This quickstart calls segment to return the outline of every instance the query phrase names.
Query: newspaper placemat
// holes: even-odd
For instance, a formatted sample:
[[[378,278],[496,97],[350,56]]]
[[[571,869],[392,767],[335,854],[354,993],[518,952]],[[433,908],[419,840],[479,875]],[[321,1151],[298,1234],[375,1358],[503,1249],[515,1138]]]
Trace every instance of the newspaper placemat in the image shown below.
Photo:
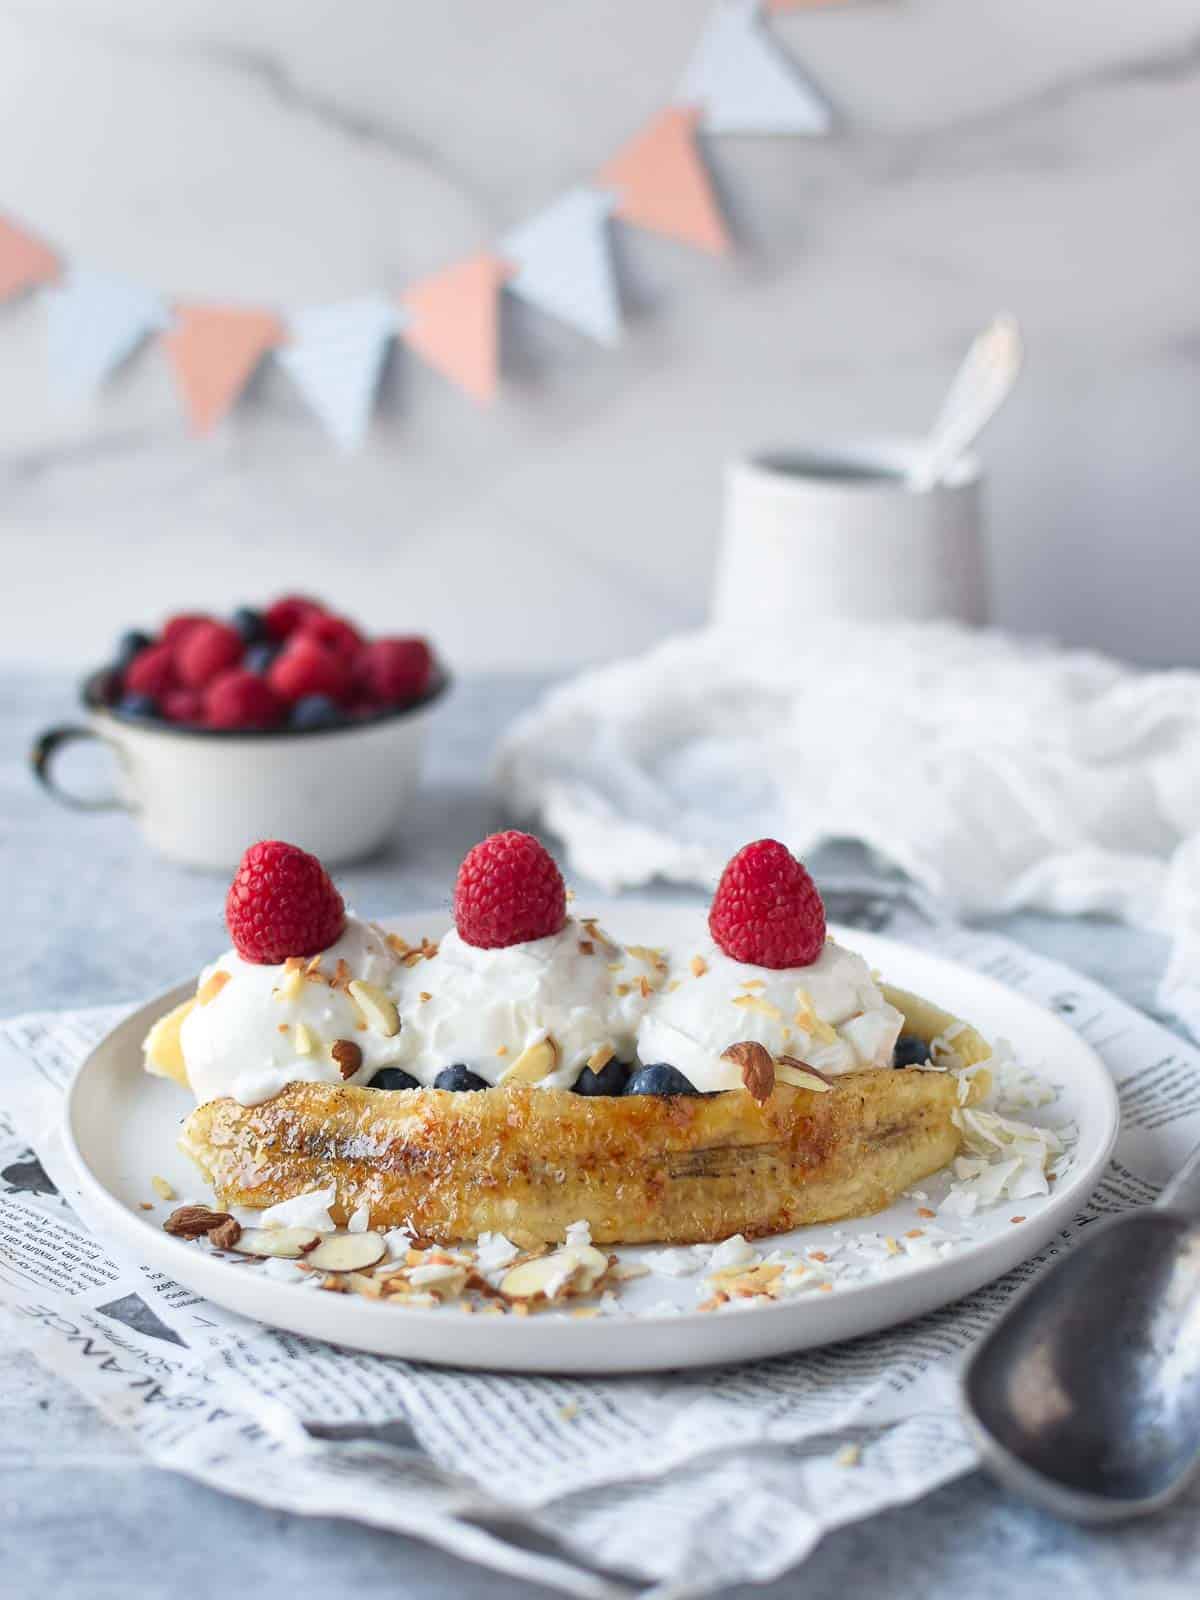
[[[1057,1012],[1103,1056],[1119,1087],[1124,1121],[1114,1161],[1087,1210],[1035,1261],[945,1310],[872,1338],[755,1365],[650,1377],[591,1379],[507,1376],[444,1370],[359,1354],[263,1327],[205,1302],[158,1272],[113,1254],[74,1207],[56,1135],[62,1091],[79,1062],[123,1014],[111,1009],[26,1016],[0,1026],[0,1313],[15,1340],[135,1435],[150,1460],[238,1496],[301,1514],[344,1517],[422,1537],[468,1559],[581,1596],[702,1594],[735,1583],[769,1580],[804,1558],[828,1530],[921,1496],[976,1464],[957,1412],[954,1387],[962,1357],[1019,1286],[1099,1215],[1148,1201],[1200,1137],[1200,1052],[1074,972],[1004,940],[939,922],[914,897],[872,887],[835,889],[826,896],[835,915],[936,950],[996,977]]]

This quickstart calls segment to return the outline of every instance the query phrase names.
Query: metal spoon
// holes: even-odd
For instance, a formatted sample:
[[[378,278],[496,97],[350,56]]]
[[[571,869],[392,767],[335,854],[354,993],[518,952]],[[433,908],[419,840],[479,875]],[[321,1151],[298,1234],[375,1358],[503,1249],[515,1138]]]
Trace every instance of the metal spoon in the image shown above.
[[[1012,316],[998,316],[974,339],[950,387],[933,426],[905,475],[911,489],[924,492],[935,485],[953,466],[995,414],[1011,390],[1022,364],[1022,345],[1018,325]]]
[[[1059,1515],[1083,1522],[1111,1522],[1155,1511],[1179,1494],[1200,1463],[1200,1147],[1154,1205],[1090,1225],[1082,1242],[1023,1293],[976,1349],[963,1376],[962,1401],[988,1467],[1009,1487]]]

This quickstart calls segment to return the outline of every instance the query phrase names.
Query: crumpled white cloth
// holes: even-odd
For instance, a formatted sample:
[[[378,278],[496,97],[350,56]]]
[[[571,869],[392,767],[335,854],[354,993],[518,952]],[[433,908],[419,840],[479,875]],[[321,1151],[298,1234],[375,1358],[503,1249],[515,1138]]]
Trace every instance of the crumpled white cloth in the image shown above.
[[[495,775],[506,802],[562,837],[571,866],[611,890],[659,878],[711,886],[732,850],[758,835],[776,835],[801,854],[830,838],[857,838],[964,915],[1035,907],[1061,913],[1101,913],[1167,931],[1174,941],[1159,1000],[1200,1038],[1200,671],[1139,672],[1100,656],[947,623],[803,623],[788,637],[749,630],[709,630],[673,639],[645,656],[589,671],[555,689],[513,726],[499,747]]]

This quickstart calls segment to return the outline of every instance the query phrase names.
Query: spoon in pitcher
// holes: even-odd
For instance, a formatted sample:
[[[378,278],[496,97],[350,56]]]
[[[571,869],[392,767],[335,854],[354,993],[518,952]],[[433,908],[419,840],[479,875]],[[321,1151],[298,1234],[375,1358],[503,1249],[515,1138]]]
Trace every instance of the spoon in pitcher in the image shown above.
[[[964,1375],[961,1399],[985,1463],[1006,1485],[1058,1515],[1085,1522],[1114,1522],[1157,1510],[1179,1494],[1200,1464],[1200,1152],[1198,1147],[1156,1204],[1088,1225],[1080,1243],[1022,1294],[975,1350]]]
[[[974,339],[954,379],[931,430],[919,449],[905,476],[913,491],[927,491],[940,481],[975,440],[1006,399],[1019,372],[1022,360],[1022,345],[1018,325],[1012,316],[999,315]]]

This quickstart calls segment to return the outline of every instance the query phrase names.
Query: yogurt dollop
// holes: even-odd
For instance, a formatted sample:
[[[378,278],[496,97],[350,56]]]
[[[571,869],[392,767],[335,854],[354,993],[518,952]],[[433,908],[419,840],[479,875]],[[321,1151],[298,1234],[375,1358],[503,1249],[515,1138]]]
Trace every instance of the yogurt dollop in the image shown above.
[[[589,1059],[606,1048],[625,1060],[632,1059],[635,1036],[653,983],[661,982],[662,973],[609,941],[592,926],[569,917],[558,934],[504,948],[484,949],[469,945],[453,929],[441,939],[437,955],[405,971],[401,982],[402,1046],[398,1064],[427,1086],[443,1068],[461,1063],[491,1084],[498,1083],[526,1050],[551,1037],[558,1049],[556,1068],[538,1081],[541,1088],[571,1088]]]
[[[312,981],[303,973],[309,962],[266,965],[248,963],[232,949],[202,973],[196,1003],[181,1025],[180,1041],[189,1083],[200,1103],[228,1095],[243,1105],[260,1105],[294,1081],[367,1084],[380,1068],[398,1062],[402,1031],[387,1035],[371,1022],[345,985],[358,980],[394,999],[397,975],[403,970],[380,928],[349,913],[341,937],[317,959],[323,981]],[[355,1044],[361,1053],[360,1066],[347,1077],[330,1052],[339,1041]]]
[[[675,1066],[702,1092],[739,1088],[742,1082],[740,1067],[722,1053],[740,1041],[758,1041],[774,1056],[791,1055],[829,1075],[891,1065],[892,1051],[904,1020],[899,1011],[887,1003],[863,959],[829,939],[815,962],[804,967],[773,970],[735,961],[711,944],[678,971],[679,984],[655,997],[637,1031],[637,1053],[643,1064],[664,1063]]]

